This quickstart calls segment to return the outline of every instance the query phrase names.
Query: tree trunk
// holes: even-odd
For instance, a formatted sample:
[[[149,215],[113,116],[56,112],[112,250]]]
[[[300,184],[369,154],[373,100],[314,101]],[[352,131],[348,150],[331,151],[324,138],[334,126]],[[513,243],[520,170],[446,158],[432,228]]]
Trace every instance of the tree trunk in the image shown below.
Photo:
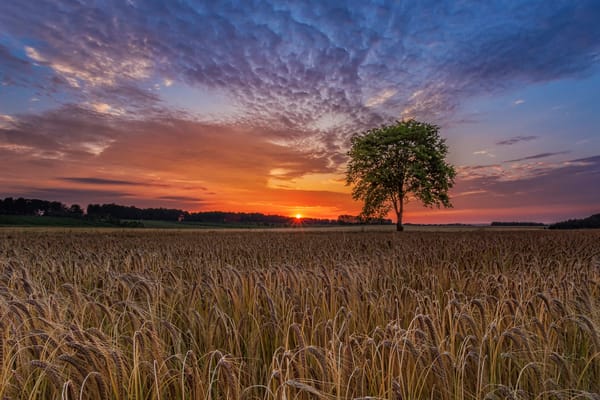
[[[396,225],[396,231],[400,232],[404,230],[404,228],[401,222],[402,221],[398,221]]]
[[[394,200],[393,205],[394,205],[394,209],[396,212],[397,218],[396,231],[399,232],[404,230],[402,223],[402,218],[404,202],[404,196],[402,191],[401,190],[398,194],[397,200]]]
[[[403,202],[401,199],[400,203],[399,208],[397,211],[397,218],[396,231],[399,232],[403,231],[404,229],[403,225],[402,224],[402,218],[403,206]]]

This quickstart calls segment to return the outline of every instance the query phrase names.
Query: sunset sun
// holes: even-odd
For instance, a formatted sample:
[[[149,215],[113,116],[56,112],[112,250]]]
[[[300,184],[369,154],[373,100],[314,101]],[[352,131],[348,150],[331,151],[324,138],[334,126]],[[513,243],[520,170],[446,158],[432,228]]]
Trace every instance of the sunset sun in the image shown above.
[[[302,214],[298,213],[296,215],[295,213],[295,218],[298,220],[302,219]]]

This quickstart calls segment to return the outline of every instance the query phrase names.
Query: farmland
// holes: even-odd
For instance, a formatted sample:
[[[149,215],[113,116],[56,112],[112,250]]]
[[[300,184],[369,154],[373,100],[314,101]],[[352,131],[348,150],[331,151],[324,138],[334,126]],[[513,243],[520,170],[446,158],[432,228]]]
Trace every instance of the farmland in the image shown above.
[[[0,229],[0,398],[219,399],[528,399],[597,398],[600,387],[600,231],[557,232],[553,231],[375,232],[328,231],[324,232],[208,232],[193,231]]]

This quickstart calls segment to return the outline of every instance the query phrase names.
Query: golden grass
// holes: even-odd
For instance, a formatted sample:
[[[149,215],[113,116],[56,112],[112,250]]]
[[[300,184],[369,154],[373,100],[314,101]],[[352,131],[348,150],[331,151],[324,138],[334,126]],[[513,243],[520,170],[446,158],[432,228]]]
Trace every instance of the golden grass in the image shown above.
[[[5,399],[122,399],[561,399],[565,398],[598,399],[600,390],[600,232],[414,232],[399,234],[384,232],[235,232],[85,231],[1,230],[0,235],[0,398]]]

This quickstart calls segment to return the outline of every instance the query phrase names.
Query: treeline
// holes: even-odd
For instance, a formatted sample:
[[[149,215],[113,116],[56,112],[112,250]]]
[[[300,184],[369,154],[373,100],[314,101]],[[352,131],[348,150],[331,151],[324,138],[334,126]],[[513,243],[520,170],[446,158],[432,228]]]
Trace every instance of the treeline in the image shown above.
[[[69,206],[57,201],[49,201],[37,199],[28,199],[20,197],[15,199],[11,197],[8,197],[4,199],[0,199],[0,214],[5,215],[35,215],[79,217],[83,216],[84,213],[82,208],[76,204]]]
[[[178,209],[152,208],[143,209],[132,206],[123,206],[112,203],[110,204],[91,204],[87,206],[86,213],[87,217],[92,218],[109,218],[135,220],[144,220],[177,221],[184,212],[184,211]]]
[[[505,222],[495,221],[491,223],[491,226],[501,226],[499,227],[506,226],[545,226],[545,224],[544,223],[532,222]]]
[[[286,225],[296,222],[294,218],[276,215],[267,215],[259,213],[223,212],[219,211],[199,212],[190,212],[179,209],[153,208],[140,208],[133,206],[123,206],[115,204],[90,204],[87,208],[87,216],[91,218],[112,218],[132,220],[155,220],[177,222],[189,222],[213,224],[231,224],[272,226],[279,225]],[[333,221],[326,219],[303,219],[302,224],[331,224]]]
[[[391,219],[377,218],[366,218],[362,216],[346,215],[340,215],[337,219],[336,223],[339,225],[360,225],[367,224],[384,225],[393,224],[393,221]]]
[[[268,226],[309,225],[341,225],[364,224],[392,224],[392,220],[382,219],[364,219],[356,216],[342,215],[335,219],[302,218],[300,219],[278,215],[270,215],[259,213],[227,212],[218,211],[198,212],[190,212],[178,209],[152,208],[143,209],[132,206],[123,206],[115,204],[90,204],[87,208],[87,216],[93,218],[112,218],[132,220],[153,220],[189,222],[212,224],[255,225]]]
[[[581,219],[572,219],[556,223],[549,226],[549,229],[591,229],[600,228],[600,214],[595,214],[589,217]]]
[[[121,219],[138,220],[152,220],[207,223],[216,224],[238,223],[239,224],[255,224],[278,225],[290,223],[293,218],[274,215],[267,215],[259,213],[243,213],[212,211],[208,212],[190,212],[179,209],[153,208],[146,208],[144,209],[133,206],[123,206],[115,204],[90,204],[87,208],[87,216],[94,218],[105,218],[109,217]]]
[[[133,206],[125,206],[112,203],[108,204],[89,204],[85,211],[77,204],[68,206],[60,202],[21,198],[15,199],[10,197],[0,201],[0,215],[47,216],[57,216],[83,218],[125,226],[144,226],[141,221],[148,220],[205,224],[277,226],[306,225],[342,225],[365,224],[391,224],[392,220],[384,219],[372,219],[366,220],[356,216],[342,215],[336,219],[296,218],[277,215],[268,215],[260,213],[225,212],[219,211],[197,212],[189,212],[181,209],[161,208],[140,208]]]

